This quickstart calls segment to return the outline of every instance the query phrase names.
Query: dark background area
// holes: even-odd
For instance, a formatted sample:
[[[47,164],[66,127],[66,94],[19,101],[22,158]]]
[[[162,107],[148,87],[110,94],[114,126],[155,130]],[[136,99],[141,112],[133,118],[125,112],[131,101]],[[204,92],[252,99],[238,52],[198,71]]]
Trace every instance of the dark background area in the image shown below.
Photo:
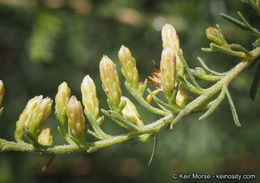
[[[236,11],[241,11],[249,19],[252,24],[259,22],[259,18],[245,5],[239,1],[217,0],[167,0],[163,1],[157,0],[41,0],[0,0],[0,78],[5,84],[6,93],[3,102],[5,109],[4,114],[0,120],[0,138],[12,140],[16,122],[27,101],[36,95],[55,97],[58,85],[65,80],[75,95],[80,99],[80,85],[84,76],[89,73],[96,83],[101,108],[107,108],[106,99],[101,87],[98,66],[101,58],[105,53],[119,66],[117,52],[122,44],[128,47],[136,59],[141,81],[154,71],[153,60],[159,64],[162,47],[160,30],[163,24],[170,23],[176,28],[185,57],[192,68],[200,65],[195,57],[201,56],[211,68],[221,72],[233,67],[240,60],[233,57],[214,53],[208,54],[201,52],[200,47],[208,47],[209,42],[205,35],[205,29],[210,26],[214,27],[216,23],[220,25],[228,42],[240,43],[248,49],[252,49],[251,43],[255,37],[239,29],[220,17],[219,13],[223,12],[236,16]],[[259,141],[260,125],[259,121],[260,101],[259,91],[255,101],[251,101],[248,94],[255,71],[254,69],[244,71],[231,85],[230,90],[233,98],[243,127],[238,129],[234,124],[229,106],[226,99],[215,113],[206,120],[198,121],[199,114],[193,115],[186,118],[172,131],[162,130],[159,136],[155,158],[149,168],[147,164],[152,150],[152,142],[135,145],[132,141],[102,149],[91,154],[83,153],[75,153],[58,155],[47,170],[42,174],[41,169],[46,163],[50,157],[35,153],[7,152],[0,153],[0,182],[105,182],[109,183],[140,182],[158,183],[183,182],[179,180],[171,180],[172,173],[231,174],[256,174],[256,179],[249,182],[260,182],[260,145]],[[45,125],[51,128],[54,139],[54,144],[61,144],[65,143],[57,131],[57,123],[53,112]],[[104,130],[112,134],[119,134],[122,130],[106,118],[103,125]],[[138,106],[139,111],[145,121],[154,121],[159,117],[151,114]],[[126,91],[121,80],[121,85],[124,95],[129,96]],[[118,66],[118,72],[123,80],[122,76]]]

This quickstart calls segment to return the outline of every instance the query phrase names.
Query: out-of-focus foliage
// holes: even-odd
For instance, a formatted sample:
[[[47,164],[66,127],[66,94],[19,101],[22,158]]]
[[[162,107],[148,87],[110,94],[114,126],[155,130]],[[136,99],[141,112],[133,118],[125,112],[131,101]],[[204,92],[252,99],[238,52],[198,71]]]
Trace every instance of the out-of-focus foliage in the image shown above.
[[[164,1],[154,0],[58,0],[0,0],[0,79],[4,81],[6,94],[2,104],[5,108],[5,112],[0,120],[0,137],[10,139],[15,128],[15,124],[28,99],[41,94],[54,98],[59,84],[63,81],[67,81],[73,92],[80,99],[80,84],[87,73],[95,80],[98,95],[102,108],[106,108],[106,98],[101,87],[98,71],[98,63],[105,53],[118,64],[117,53],[122,43],[130,48],[137,62],[141,80],[154,71],[153,60],[158,64],[162,49],[160,31],[163,24],[168,23],[174,25],[180,38],[180,44],[186,58],[191,66],[197,66],[196,57],[200,55],[210,67],[216,68],[221,72],[233,66],[237,61],[230,57],[217,54],[205,54],[200,51],[200,47],[206,47],[208,43],[205,34],[205,29],[218,23],[221,27],[228,42],[234,41],[241,44],[250,50],[252,46],[248,43],[254,38],[219,17],[221,11],[235,16],[237,9],[245,13],[252,24],[257,23],[256,15],[248,10],[247,5],[238,1],[216,0],[199,0],[195,1],[185,0],[168,0]],[[173,182],[170,175],[175,172],[184,173],[231,173],[254,174],[260,172],[260,147],[258,135],[260,131],[259,116],[259,93],[254,102],[250,101],[248,93],[255,69],[243,73],[233,82],[231,90],[242,124],[241,130],[234,127],[227,103],[220,106],[218,111],[205,121],[197,121],[198,116],[194,115],[184,120],[175,130],[159,134],[159,142],[155,158],[148,169],[147,164],[152,147],[152,143],[142,144],[131,143],[116,145],[92,154],[82,154],[76,153],[57,157],[44,174],[40,170],[46,163],[49,157],[30,154],[13,152],[0,154],[0,182],[45,182],[49,181],[72,182]],[[118,129],[114,124],[106,120],[103,127],[116,133]],[[54,144],[63,142],[57,131],[53,130]],[[53,129],[56,123],[53,112],[51,120],[46,124]],[[152,115],[146,115],[144,121],[152,121],[156,117]],[[146,114],[144,109],[140,109],[140,114]]]

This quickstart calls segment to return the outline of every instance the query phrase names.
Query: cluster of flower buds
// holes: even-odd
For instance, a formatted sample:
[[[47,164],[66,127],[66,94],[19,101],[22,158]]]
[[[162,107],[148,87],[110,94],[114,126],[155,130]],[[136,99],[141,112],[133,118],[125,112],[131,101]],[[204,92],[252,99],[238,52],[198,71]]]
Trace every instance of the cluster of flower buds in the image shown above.
[[[80,100],[79,102],[75,96],[71,96],[67,106],[66,112],[68,119],[68,125],[74,138],[77,142],[77,143],[84,144],[85,142],[86,131],[85,122],[85,118],[83,112],[82,106]]]
[[[50,115],[51,111],[52,103],[53,101],[49,98],[43,98],[43,96],[37,96],[29,100],[25,108],[21,114],[18,121],[17,120],[16,126],[15,137],[16,141],[23,141],[24,133],[24,128],[27,130],[36,137],[39,135],[45,123],[48,116]]]
[[[117,110],[120,104],[120,100],[122,93],[120,86],[120,83],[118,74],[116,66],[111,59],[104,55],[100,62],[99,69],[100,67],[100,76],[102,83],[102,85],[103,89],[107,96],[109,105],[113,110]]]
[[[131,86],[132,87],[136,89],[138,86],[139,78],[138,71],[136,65],[136,61],[134,57],[132,55],[129,49],[123,45],[122,45],[118,53],[118,57],[121,65],[121,69],[122,73],[126,79],[126,80]]]

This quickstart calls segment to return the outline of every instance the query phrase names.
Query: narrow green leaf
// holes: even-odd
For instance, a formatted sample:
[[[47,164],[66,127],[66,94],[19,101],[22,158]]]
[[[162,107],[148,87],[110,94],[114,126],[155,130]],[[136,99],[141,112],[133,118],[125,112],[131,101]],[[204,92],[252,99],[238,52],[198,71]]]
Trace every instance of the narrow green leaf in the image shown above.
[[[257,29],[250,25],[250,24],[242,14],[238,11],[239,12],[237,12],[239,16],[244,23],[252,33],[254,33],[258,35],[260,35],[260,32],[257,30],[259,29]]]
[[[220,13],[221,16],[225,19],[231,22],[239,27],[244,30],[248,30],[248,28],[242,21],[238,20],[237,19],[230,16],[224,13]]]
[[[197,70],[193,69],[190,69],[190,70],[195,77],[202,80],[207,81],[209,81],[214,82],[219,80],[224,76],[217,76],[213,75],[203,74]]]
[[[153,162],[152,161],[154,158],[155,153],[157,149],[158,136],[157,132],[154,137],[154,140],[152,152],[148,163],[148,166],[151,166],[149,165]]]
[[[248,0],[247,2],[255,11],[258,16],[260,16],[260,9],[258,5],[252,0]]]
[[[23,129],[25,137],[29,142],[30,143],[33,145],[36,150],[41,151],[44,149],[42,148],[46,148],[45,147],[38,143],[38,141],[36,137],[29,131],[25,128],[23,126]]]
[[[199,120],[203,120],[205,119],[214,112],[217,108],[222,102],[225,97],[225,91],[226,90],[222,89],[220,95],[213,101],[212,102],[210,107],[203,115],[199,117]]]
[[[260,78],[260,64],[259,62],[257,70],[255,74],[253,82],[250,89],[250,97],[252,100],[256,100],[255,99],[257,92],[259,84]]]
[[[150,89],[147,89],[147,91],[152,97],[157,104],[161,105],[166,108],[166,109],[171,111],[178,112],[181,110],[180,108],[174,105],[170,105],[162,101],[157,97],[154,95]]]
[[[237,44],[230,44],[230,48],[234,51],[242,51],[243,52],[250,57],[253,55],[245,48],[241,45]]]
[[[221,46],[228,47],[229,47],[229,46],[220,28],[218,24],[216,24],[217,30],[218,28],[219,35],[221,38],[222,42]]]
[[[46,164],[42,169],[42,172],[46,172],[45,171],[49,166],[51,164],[55,157],[55,155],[52,155],[51,157]]]
[[[199,95],[202,95],[203,93],[203,91],[197,88],[192,84],[184,77],[177,73],[177,78],[179,82],[181,82],[182,85],[190,91]]]
[[[220,76],[223,76],[227,74],[225,73],[220,73],[213,70],[209,68],[203,60],[204,59],[202,59],[199,57],[197,57],[197,58],[201,65],[204,69],[212,74]]]
[[[210,53],[213,52],[214,52],[216,51],[210,48],[201,48],[202,51]]]
[[[245,53],[241,52],[231,51],[233,50],[217,45],[213,43],[210,43],[210,47],[215,50],[219,52],[223,52],[222,53],[238,57],[242,58],[246,58],[247,57]]]
[[[97,136],[97,134],[93,131],[88,128],[87,129],[87,133],[98,139],[103,139],[101,137]]]
[[[138,131],[140,130],[136,125],[129,121],[123,118],[123,116],[116,112],[111,110],[109,111],[104,110],[106,109],[101,109],[101,111],[102,113],[110,118],[117,123],[122,127],[128,129],[130,129]]]
[[[224,87],[223,87],[227,96],[229,104],[230,104],[231,109],[233,117],[235,124],[237,127],[241,127],[241,124],[240,124],[238,116],[236,111],[235,106],[232,99],[228,89],[225,85]]]
[[[190,69],[188,65],[181,52],[180,53],[180,49],[177,54],[178,54],[178,56],[182,62],[187,73],[188,73],[192,83],[193,83],[193,86],[194,84],[196,88],[201,89],[202,89],[197,82],[190,71]]]
[[[147,87],[148,81],[149,80],[145,79],[144,83],[143,83],[139,85],[139,89],[138,93],[139,93],[142,98],[144,93],[145,92]]]
[[[252,44],[255,48],[260,46],[260,38],[259,38]]]
[[[125,86],[126,88],[129,92],[136,100],[140,105],[151,112],[159,115],[166,116],[168,113],[158,108],[154,107],[147,102],[140,94],[135,92],[131,87],[128,82],[125,82]]]

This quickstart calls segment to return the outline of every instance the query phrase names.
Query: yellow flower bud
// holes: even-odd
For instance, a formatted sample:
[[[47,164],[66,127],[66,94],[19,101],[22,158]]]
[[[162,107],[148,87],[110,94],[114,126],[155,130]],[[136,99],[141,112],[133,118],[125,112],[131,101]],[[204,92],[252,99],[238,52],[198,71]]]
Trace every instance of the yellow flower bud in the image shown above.
[[[126,104],[122,111],[122,113],[123,117],[129,121],[134,123],[139,127],[143,126],[144,125],[138,112],[135,105],[126,97],[122,96],[121,99],[122,101],[126,101]]]
[[[85,117],[84,117],[81,103],[77,99],[75,96],[71,96],[71,97],[68,103],[66,111],[68,119],[68,124],[72,134],[80,143],[84,144],[85,140]]]
[[[134,57],[132,57],[132,55],[129,49],[123,45],[122,45],[118,53],[118,57],[121,65],[121,70],[123,74],[126,79],[131,85],[132,86],[136,88],[138,87],[139,78],[138,71],[136,67],[136,61]]]
[[[50,131],[50,128],[45,128],[47,129],[43,129],[38,137],[38,143],[44,146],[51,146],[53,143],[53,138]]]
[[[55,114],[60,123],[62,123],[63,126],[66,120],[66,110],[69,99],[70,99],[71,91],[66,82],[64,82],[60,84],[58,88],[58,91],[55,97]]]
[[[165,24],[162,29],[162,33],[161,31],[162,36],[163,48],[164,49],[168,46],[172,47],[175,53],[176,61],[176,69],[179,74],[183,75],[184,73],[184,67],[182,63],[177,54],[180,49],[180,45],[178,36],[176,32],[176,31],[173,26],[169,24]]]
[[[174,51],[171,47],[167,46],[162,52],[161,59],[160,67],[161,75],[161,83],[163,90],[167,95],[171,95],[175,87],[176,75],[176,64]]]
[[[0,81],[0,105],[1,105],[4,95],[5,91],[3,82],[2,81],[1,79]]]
[[[116,68],[116,64],[112,63],[114,62],[106,56],[103,56],[99,66],[100,68],[100,76],[102,83],[102,85],[103,89],[107,96],[109,105],[113,108],[111,109],[116,109],[119,105],[120,104],[120,100],[122,93],[121,89],[120,88],[120,83],[118,73]]]
[[[191,97],[186,93],[182,87],[179,87],[176,97],[176,104],[180,107],[184,107],[188,102],[187,100]]]
[[[25,128],[37,137],[39,134],[45,123],[47,118],[50,114],[51,113],[52,101],[50,98],[43,98],[43,96],[37,96],[29,100],[25,108],[21,114],[20,115],[19,119],[16,124],[16,128],[15,137],[16,141],[21,141],[23,138],[23,127]]]
[[[97,97],[96,88],[95,84],[89,75],[88,75],[86,76],[85,76],[82,82],[81,87],[82,98],[82,102],[85,108],[85,110],[84,111],[86,115],[90,115],[96,118],[98,116],[99,112],[99,101]]]

